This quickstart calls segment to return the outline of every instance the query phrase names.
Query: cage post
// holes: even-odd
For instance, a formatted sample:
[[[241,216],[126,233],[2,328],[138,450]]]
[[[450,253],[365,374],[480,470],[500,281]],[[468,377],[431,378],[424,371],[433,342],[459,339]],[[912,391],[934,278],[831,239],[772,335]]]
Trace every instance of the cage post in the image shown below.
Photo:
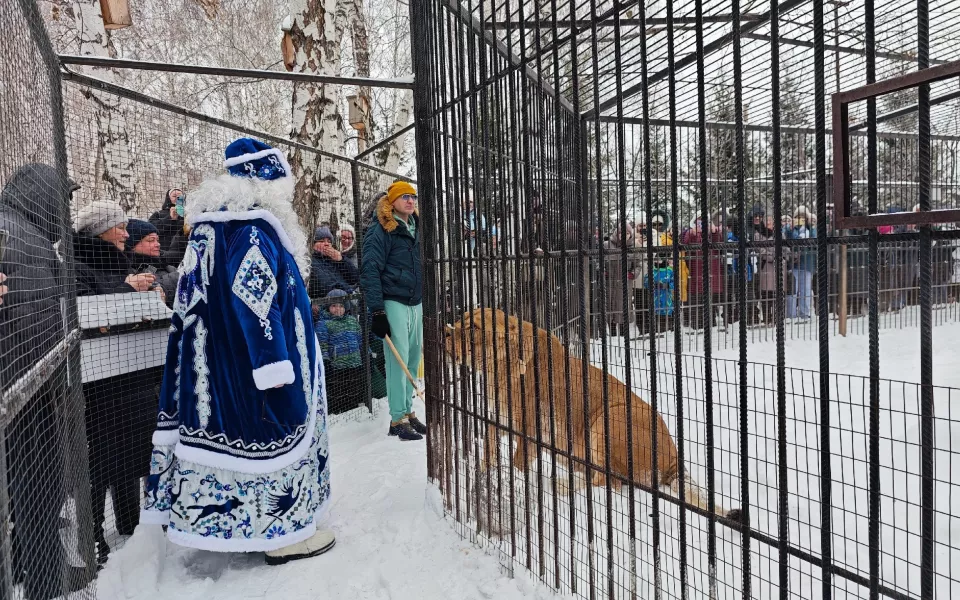
[[[432,282],[436,281],[436,231],[432,228],[438,221],[436,212],[438,203],[437,195],[433,121],[434,112],[432,95],[434,91],[432,40],[431,28],[433,3],[428,0],[412,0],[409,7],[411,30],[421,32],[411,36],[411,51],[415,81],[414,92],[414,105],[415,137],[417,160],[419,212],[422,216],[421,255],[424,259],[424,281]],[[436,285],[427,285],[423,300],[423,334],[425,389],[426,393],[425,408],[428,425],[427,446],[427,460],[430,477],[435,474],[434,462],[436,433],[437,429],[436,408],[442,400],[440,393],[442,362],[441,353],[437,350],[442,341],[437,312]]]
[[[747,248],[746,244],[745,175],[745,159],[742,60],[740,14],[740,0],[732,0],[732,12],[735,16],[732,29],[736,168],[737,173],[736,192],[737,218],[741,225],[738,252],[737,287],[739,299],[740,318],[744,320],[746,311],[746,258]],[[753,586],[752,549],[750,522],[749,434],[748,379],[747,368],[748,358],[746,329],[741,321],[739,329],[739,371],[738,375],[739,409],[739,440],[741,512],[741,564],[743,575],[741,592],[744,600],[751,598]],[[771,11],[771,19],[778,18],[776,11]]]
[[[847,244],[841,244],[839,250],[839,262],[838,266],[839,274],[838,309],[838,331],[840,335],[845,337],[847,333],[848,305],[847,298],[848,289],[847,268],[848,263],[847,248]]]
[[[827,235],[819,235],[817,239],[817,275],[818,279],[817,308],[819,356],[820,466],[820,477],[821,561],[821,594],[825,600],[833,597],[832,512],[832,479],[830,373],[828,293]],[[816,102],[815,117],[816,140],[815,147],[816,206],[818,222],[826,222],[826,173],[825,48],[824,11],[822,2],[815,2],[813,6],[814,47],[814,85]]]
[[[366,404],[369,411],[373,413],[373,404],[371,380],[371,370],[369,336],[370,335],[368,314],[364,295],[360,294],[358,320],[360,321],[362,366],[365,374],[364,384]],[[361,230],[362,216],[362,201],[360,183],[360,170],[357,161],[351,164],[351,181],[354,215],[355,231]],[[362,244],[355,232],[354,244],[357,249],[357,256],[358,264],[362,264]]]
[[[880,377],[879,326],[879,232],[877,228],[870,228],[868,251],[868,327],[869,376],[870,380],[868,431],[869,497],[868,506],[869,594],[870,600],[879,600],[880,574]],[[876,214],[878,207],[877,116],[876,99],[872,97],[867,100],[867,214]],[[876,61],[873,55],[876,49],[875,8],[874,0],[864,0],[866,66],[866,84],[873,84],[876,79]],[[844,180],[850,180],[849,173],[844,170]],[[844,169],[849,168],[846,158],[842,163]]]
[[[788,450],[787,427],[786,368],[784,314],[784,279],[781,273],[783,257],[783,227],[776,227],[774,233],[775,302],[774,308],[776,357],[777,434],[778,500],[778,524],[779,600],[786,600],[790,597],[789,546],[789,492],[787,454]],[[770,48],[772,69],[771,78],[772,158],[774,224],[782,223],[783,211],[782,172],[782,150],[780,96],[780,54],[778,42],[779,32],[779,19],[775,18],[771,20]],[[771,12],[775,11],[779,0],[771,0]]]
[[[936,501],[935,479],[933,362],[932,267],[932,225],[928,223],[920,225],[919,281],[920,327],[920,373],[921,393],[920,402],[921,424],[921,537],[922,541],[920,566],[921,572],[921,600],[933,600],[936,593],[935,579],[936,543],[935,505]],[[919,211],[923,213],[931,210],[931,124],[930,83],[924,82],[919,85],[917,100],[918,122],[918,196]],[[929,44],[930,29],[928,0],[917,0],[917,66],[920,73],[929,68],[930,51]]]
[[[707,534],[708,587],[711,600],[717,598],[717,553],[716,488],[715,434],[714,411],[715,405],[713,380],[712,329],[706,328],[704,332],[704,379],[706,447],[708,529]],[[703,222],[707,222],[709,210],[708,201],[707,171],[706,104],[706,80],[704,54],[703,15],[703,0],[696,0],[695,11],[697,20],[696,35],[697,69],[697,93],[698,135],[697,140],[699,169],[700,214]],[[774,128],[774,161],[778,160],[776,145],[779,139]],[[711,299],[708,294],[705,299],[707,313],[711,311]],[[776,28],[776,19],[772,19],[771,26]],[[774,111],[776,115],[778,103],[774,102]],[[771,0],[774,4],[778,0]]]

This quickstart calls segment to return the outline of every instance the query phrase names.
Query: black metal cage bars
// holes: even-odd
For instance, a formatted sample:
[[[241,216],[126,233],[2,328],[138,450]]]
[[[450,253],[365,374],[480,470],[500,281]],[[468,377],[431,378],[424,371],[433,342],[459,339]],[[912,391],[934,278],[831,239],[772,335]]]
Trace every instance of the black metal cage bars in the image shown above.
[[[423,0],[412,3],[418,161],[428,282],[425,298],[430,475],[442,489],[446,509],[467,536],[500,551],[505,564],[523,566],[557,589],[590,598],[948,598],[960,592],[949,525],[953,521],[952,389],[933,368],[933,348],[953,334],[946,312],[954,302],[955,225],[933,227],[924,212],[960,208],[956,189],[957,97],[948,80],[901,88],[848,109],[841,160],[831,163],[830,94],[959,59],[948,3],[874,5],[873,0],[850,2],[664,0],[660,2]],[[883,330],[889,350],[908,344],[920,368],[887,377],[881,367],[881,324],[907,312],[902,331]],[[846,189],[844,216],[904,213],[882,227],[836,230],[831,189],[838,176]],[[867,337],[852,343],[837,337],[855,316]]]

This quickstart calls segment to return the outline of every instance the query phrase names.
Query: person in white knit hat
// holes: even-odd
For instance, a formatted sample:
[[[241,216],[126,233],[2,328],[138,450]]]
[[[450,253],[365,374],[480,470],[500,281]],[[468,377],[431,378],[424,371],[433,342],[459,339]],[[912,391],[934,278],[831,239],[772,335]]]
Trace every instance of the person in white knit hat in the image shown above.
[[[159,369],[145,369],[83,383],[92,505],[92,524],[98,565],[102,566],[108,559],[110,551],[105,535],[105,494],[110,493],[114,526],[120,535],[132,535],[137,524],[140,507],[140,481],[147,471],[146,464],[150,457],[152,428],[155,418],[156,395],[153,390],[160,377]],[[123,250],[128,239],[127,217],[119,205],[114,202],[100,200],[83,207],[75,219],[76,234],[73,243],[78,296],[147,293],[155,282],[154,274],[136,274]],[[118,456],[116,448],[124,448]]]
[[[343,260],[351,263],[355,268],[359,268],[355,229],[352,225],[346,224],[342,224],[339,232],[340,242],[340,250]]]
[[[155,285],[155,277],[150,273],[135,274],[124,252],[125,241],[130,237],[126,230],[128,218],[120,206],[114,202],[99,199],[80,209],[75,222],[76,235],[74,241],[74,253],[76,261],[77,294],[81,296],[148,291]]]

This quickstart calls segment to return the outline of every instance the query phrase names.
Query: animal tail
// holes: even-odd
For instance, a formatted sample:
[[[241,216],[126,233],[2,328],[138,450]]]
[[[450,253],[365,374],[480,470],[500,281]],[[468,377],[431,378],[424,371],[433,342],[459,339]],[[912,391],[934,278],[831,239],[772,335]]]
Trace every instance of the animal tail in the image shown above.
[[[702,510],[709,510],[708,493],[704,491],[698,483],[690,477],[686,469],[683,469],[684,478],[684,499],[687,503],[696,507]],[[740,512],[739,508],[728,510],[720,505],[719,503],[715,503],[714,512],[719,516],[734,520],[740,520]],[[674,477],[670,484],[670,490],[677,497],[679,497],[680,491],[680,477]]]

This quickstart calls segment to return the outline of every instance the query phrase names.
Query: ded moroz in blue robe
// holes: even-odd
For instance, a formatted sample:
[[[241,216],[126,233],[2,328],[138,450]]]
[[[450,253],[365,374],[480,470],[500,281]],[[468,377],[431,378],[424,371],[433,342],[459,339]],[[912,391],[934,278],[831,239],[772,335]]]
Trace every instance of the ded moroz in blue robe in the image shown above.
[[[177,544],[214,551],[271,551],[312,537],[330,495],[323,364],[316,340],[306,286],[309,264],[305,237],[292,210],[293,180],[283,155],[272,148],[225,162],[232,172],[204,182],[188,196],[186,217],[191,230],[175,301],[145,503],[140,522],[168,525],[168,537]]]

